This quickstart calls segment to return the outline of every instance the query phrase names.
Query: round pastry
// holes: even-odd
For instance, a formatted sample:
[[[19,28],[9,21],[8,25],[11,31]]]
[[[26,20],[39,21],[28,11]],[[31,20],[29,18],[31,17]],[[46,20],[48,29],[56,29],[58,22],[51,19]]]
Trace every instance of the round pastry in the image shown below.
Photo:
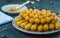
[[[34,12],[33,11],[33,9],[29,9],[30,13]]]
[[[60,27],[59,23],[55,23],[55,28],[56,30],[60,29]]]
[[[39,24],[40,22],[40,20],[36,18],[35,21],[36,24]]]
[[[44,24],[43,29],[45,31],[49,30],[48,29],[48,24]]]
[[[43,24],[46,22],[45,19],[42,18],[41,21],[42,25]]]
[[[54,13],[50,14],[54,17],[57,15]]]
[[[26,23],[21,23],[20,26],[21,28],[25,28]]]
[[[34,18],[30,18],[29,22],[32,23],[34,23]]]
[[[50,22],[50,18],[49,17],[45,17],[47,18],[45,19],[48,24]]]
[[[30,17],[28,16],[26,16],[25,20],[28,21],[29,21]]]
[[[32,18],[34,17],[34,14],[32,13],[28,15]]]
[[[43,25],[39,25],[38,28],[39,33],[40,32],[43,31]]]
[[[38,30],[37,29],[37,24],[35,24],[31,26],[31,30],[34,31]]]
[[[54,30],[55,25],[52,23],[49,24],[49,29],[52,30]]]
[[[30,22],[29,24],[25,25],[25,29],[28,30],[30,30],[32,25]]]

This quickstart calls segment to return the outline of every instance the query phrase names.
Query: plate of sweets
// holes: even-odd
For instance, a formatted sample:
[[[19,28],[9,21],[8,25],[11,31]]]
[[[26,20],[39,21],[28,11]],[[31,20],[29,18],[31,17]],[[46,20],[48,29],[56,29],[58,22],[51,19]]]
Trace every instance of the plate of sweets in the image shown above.
[[[12,22],[13,27],[20,31],[31,34],[48,34],[55,33],[60,31],[60,27],[59,18],[56,14],[57,13],[52,12],[51,10],[47,10],[43,9],[42,10],[34,9],[26,9],[22,12],[16,17],[14,19]]]

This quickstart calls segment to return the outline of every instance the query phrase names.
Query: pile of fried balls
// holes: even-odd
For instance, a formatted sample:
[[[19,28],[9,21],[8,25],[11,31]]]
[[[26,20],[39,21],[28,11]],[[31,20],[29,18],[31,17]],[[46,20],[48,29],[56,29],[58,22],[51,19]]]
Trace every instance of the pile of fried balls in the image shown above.
[[[34,9],[26,9],[18,15],[20,16],[14,20],[14,23],[20,28],[30,31],[37,31],[42,32],[54,30],[59,30],[60,28],[59,20],[57,16],[54,12],[51,12],[51,10],[47,10],[43,9],[42,10]]]

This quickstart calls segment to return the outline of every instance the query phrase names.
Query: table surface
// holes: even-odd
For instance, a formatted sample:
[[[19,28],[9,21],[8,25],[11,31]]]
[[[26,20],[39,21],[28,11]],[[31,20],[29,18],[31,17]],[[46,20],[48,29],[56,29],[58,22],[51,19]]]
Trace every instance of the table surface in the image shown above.
[[[49,35],[32,35],[32,34],[23,33],[23,32],[17,30],[12,26],[12,22],[10,22],[6,24],[4,24],[0,26],[0,29],[3,29],[3,28],[10,28],[10,30],[4,31],[3,32],[0,32],[0,38],[1,38],[2,35],[7,35],[7,38],[60,38],[60,32],[54,33],[54,34],[49,34]],[[36,7],[37,9],[49,9],[52,10],[54,12],[58,13],[60,11],[60,0],[53,0],[54,3],[52,4],[49,3],[50,2],[50,0],[41,0],[40,3],[35,2],[35,4],[32,5],[31,4],[28,4],[26,5],[28,8],[33,8],[33,7]],[[12,2],[8,2],[7,0],[0,0],[0,8],[4,5],[6,5],[6,4],[16,4],[16,3],[19,3],[19,2],[22,3],[25,2],[26,0],[19,0],[17,1],[17,0],[14,0]],[[12,16],[12,17],[15,17],[15,16]],[[0,9],[1,10],[1,9]],[[11,15],[10,16],[11,16]]]

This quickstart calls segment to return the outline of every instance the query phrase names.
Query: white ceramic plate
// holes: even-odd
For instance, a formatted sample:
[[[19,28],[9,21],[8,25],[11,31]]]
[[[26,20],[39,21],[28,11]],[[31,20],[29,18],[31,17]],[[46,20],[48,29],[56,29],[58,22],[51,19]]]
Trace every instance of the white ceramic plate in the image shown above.
[[[16,14],[21,12],[25,9],[27,9],[27,7],[25,6],[24,5],[21,9],[20,7],[21,10],[20,11],[16,13],[17,12],[13,12],[13,13],[8,11],[9,8],[19,6],[19,4],[10,4],[2,6],[1,10],[8,13],[12,14]]]
[[[34,31],[28,31],[18,27],[14,22],[14,19],[12,22],[13,27],[20,31],[27,33],[34,34],[49,34],[59,32],[60,30],[54,30],[46,32],[36,32],[38,31],[32,32]],[[19,17],[15,17],[15,19],[17,18]]]

